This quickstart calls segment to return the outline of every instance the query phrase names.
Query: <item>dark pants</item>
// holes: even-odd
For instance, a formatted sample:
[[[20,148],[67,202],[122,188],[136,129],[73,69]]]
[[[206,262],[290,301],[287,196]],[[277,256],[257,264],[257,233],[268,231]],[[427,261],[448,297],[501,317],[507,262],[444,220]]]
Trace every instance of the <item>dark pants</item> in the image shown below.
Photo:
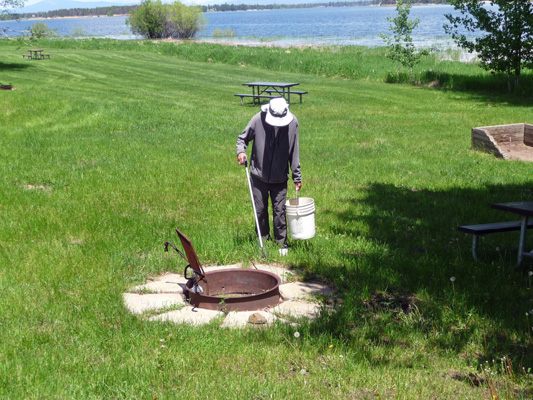
[[[252,175],[253,191],[257,215],[262,236],[267,240],[270,239],[270,231],[268,207],[270,198],[272,203],[273,213],[273,224],[274,240],[284,247],[286,247],[287,235],[287,225],[285,211],[285,206],[287,191],[287,182],[272,184],[266,183],[257,178]]]

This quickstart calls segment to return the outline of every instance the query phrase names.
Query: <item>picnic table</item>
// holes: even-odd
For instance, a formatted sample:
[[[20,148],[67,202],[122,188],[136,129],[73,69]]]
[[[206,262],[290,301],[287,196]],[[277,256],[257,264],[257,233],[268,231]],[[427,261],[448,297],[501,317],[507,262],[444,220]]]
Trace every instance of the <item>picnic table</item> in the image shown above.
[[[533,229],[533,219],[529,221],[529,217],[533,215],[533,202],[512,202],[510,203],[497,203],[491,204],[492,208],[504,211],[508,211],[517,214],[521,216],[521,220],[506,221],[500,222],[494,222],[470,225],[459,226],[458,231],[473,235],[472,244],[472,253],[475,260],[478,260],[477,250],[480,237],[490,234],[516,231],[520,231],[520,237],[517,264],[516,268],[520,267],[523,257],[533,257],[533,251],[529,252],[524,252],[524,248],[526,237],[527,229]]]
[[[43,54],[44,49],[29,49],[29,55],[25,54],[24,53],[23,58],[38,60],[44,59],[46,57],[50,58],[50,55],[48,54]]]
[[[521,216],[520,227],[520,234],[516,268],[520,267],[524,257],[528,257],[533,258],[533,251],[524,251],[527,231],[529,227],[529,217],[533,217],[533,201],[529,201],[527,202],[519,202],[497,203],[491,204],[492,208],[517,214]]]
[[[270,99],[278,97],[284,97],[290,105],[290,97],[291,93],[300,95],[300,102],[301,104],[303,95],[308,93],[305,91],[295,91],[290,89],[300,84],[299,83],[273,82],[258,81],[254,82],[243,83],[243,86],[247,86],[252,88],[252,94],[235,94],[235,96],[240,97],[242,106],[243,104],[243,98],[247,97],[251,97],[254,105],[257,101],[259,105],[262,98]]]

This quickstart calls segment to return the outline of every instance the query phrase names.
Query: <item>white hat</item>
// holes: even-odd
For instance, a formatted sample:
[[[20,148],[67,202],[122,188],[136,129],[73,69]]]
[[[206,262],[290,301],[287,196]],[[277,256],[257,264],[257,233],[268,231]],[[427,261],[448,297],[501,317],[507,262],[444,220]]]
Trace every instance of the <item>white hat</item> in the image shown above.
[[[266,113],[265,121],[271,126],[280,127],[288,125],[294,118],[293,114],[289,110],[289,106],[283,97],[271,99],[269,103],[262,106],[262,111]]]

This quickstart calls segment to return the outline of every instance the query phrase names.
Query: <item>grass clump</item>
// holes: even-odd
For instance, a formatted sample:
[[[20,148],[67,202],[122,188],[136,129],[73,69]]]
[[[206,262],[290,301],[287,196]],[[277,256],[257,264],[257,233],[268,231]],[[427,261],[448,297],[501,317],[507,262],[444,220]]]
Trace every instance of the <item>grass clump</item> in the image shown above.
[[[215,28],[212,33],[212,37],[224,37],[226,38],[235,36],[235,31],[228,29],[222,30],[218,28]]]
[[[447,88],[385,83],[385,75],[392,71],[377,49],[276,49],[235,47],[194,43],[174,44],[137,41],[122,43],[106,40],[55,40],[39,42],[51,55],[50,61],[22,61],[23,50],[8,40],[0,43],[2,81],[11,82],[16,90],[1,92],[0,159],[0,301],[0,397],[7,398],[285,398],[491,398],[530,398],[532,393],[531,311],[531,264],[527,262],[522,272],[513,270],[518,237],[510,233],[483,237],[480,248],[481,263],[471,260],[470,239],[457,231],[457,225],[503,220],[509,217],[489,207],[494,202],[533,200],[529,163],[502,161],[470,149],[470,128],[529,120],[529,94],[503,96],[475,66],[436,61],[430,68],[454,81]],[[238,101],[233,95],[241,90],[243,81],[297,81],[308,93],[303,103],[290,106],[301,124],[300,140],[304,195],[315,199],[317,236],[309,241],[292,241],[287,259],[269,251],[268,260],[299,268],[307,278],[317,278],[337,288],[336,312],[294,327],[279,324],[268,329],[225,330],[216,323],[200,327],[151,322],[130,314],[124,307],[121,294],[151,275],[184,271],[182,259],[162,250],[177,227],[191,239],[203,264],[227,264],[260,260],[245,172],[236,162],[235,139],[258,108]],[[492,366],[490,378],[483,374],[487,363],[506,358],[514,373]],[[488,86],[476,89],[476,78]],[[455,82],[471,82],[471,89]]]

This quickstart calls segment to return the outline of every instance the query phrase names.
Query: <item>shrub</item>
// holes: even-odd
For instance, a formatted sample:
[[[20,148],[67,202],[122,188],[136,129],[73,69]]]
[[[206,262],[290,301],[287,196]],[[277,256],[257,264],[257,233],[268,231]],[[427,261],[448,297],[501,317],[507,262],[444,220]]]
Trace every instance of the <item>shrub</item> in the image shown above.
[[[193,6],[186,6],[178,1],[168,5],[163,5],[161,1],[143,0],[141,4],[132,14],[127,20],[127,24],[130,25],[132,32],[147,38],[160,38],[164,37],[191,38],[199,31],[203,29],[205,25],[205,20],[201,8]]]
[[[217,28],[213,30],[212,35],[214,37],[234,37],[236,32],[230,29],[222,30],[218,28]]]
[[[205,18],[203,17],[203,13],[200,7],[190,6],[186,6],[177,1],[167,7],[167,17],[168,19],[167,23],[169,36],[181,38],[190,38],[205,27]]]
[[[84,27],[80,26],[78,27],[74,27],[71,32],[72,34],[72,36],[77,37],[85,36],[85,31]]]
[[[32,25],[31,25],[29,29],[30,31],[30,39],[39,39],[48,36],[54,36],[56,35],[57,29],[52,30],[49,27],[46,23],[42,22],[37,22]]]
[[[419,61],[422,56],[428,55],[428,50],[417,50],[413,43],[411,35],[413,31],[420,23],[420,19],[413,20],[409,19],[411,8],[410,0],[398,0],[396,8],[397,16],[394,18],[387,18],[390,23],[390,28],[393,33],[393,37],[383,34],[379,34],[386,43],[389,49],[387,56],[392,60],[401,63],[403,66],[408,68],[411,76],[413,79],[413,68]]]
[[[166,18],[164,9],[161,0],[154,1],[150,0],[143,0],[140,5],[125,22],[130,25],[132,32],[147,38],[161,38],[165,36],[166,31]]]

